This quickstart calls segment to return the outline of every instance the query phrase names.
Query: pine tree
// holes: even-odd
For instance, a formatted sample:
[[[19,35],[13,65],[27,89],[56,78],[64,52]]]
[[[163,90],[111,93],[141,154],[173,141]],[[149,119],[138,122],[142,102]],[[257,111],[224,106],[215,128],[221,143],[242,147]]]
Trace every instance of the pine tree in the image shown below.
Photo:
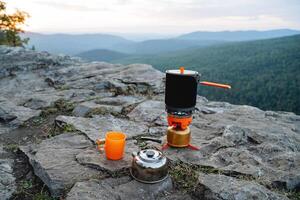
[[[23,24],[24,24],[26,20],[29,16],[29,14],[25,12],[17,10],[15,13],[11,14],[7,14],[6,11],[6,6],[5,2],[0,1],[0,44],[12,46],[22,46],[27,43],[29,39],[28,38],[22,39],[19,35],[19,33],[23,33],[25,31],[19,26]]]

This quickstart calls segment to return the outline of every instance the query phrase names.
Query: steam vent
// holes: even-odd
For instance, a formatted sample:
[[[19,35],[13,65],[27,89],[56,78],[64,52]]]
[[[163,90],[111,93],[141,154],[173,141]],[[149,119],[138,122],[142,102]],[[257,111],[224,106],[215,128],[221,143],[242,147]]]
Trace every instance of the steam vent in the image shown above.
[[[162,152],[169,161],[169,175],[164,181],[153,184],[145,184],[132,179],[129,172],[132,162],[132,152],[150,148],[160,150],[165,142],[168,124],[164,98],[165,84],[165,74],[148,65],[141,64],[123,65],[100,62],[87,63],[79,59],[66,56],[56,56],[43,52],[0,46],[0,199],[21,199],[20,194],[25,191],[35,198],[42,196],[61,197],[67,200],[92,200],[105,199],[116,200],[143,199],[152,200],[183,199],[254,200],[299,198],[300,180],[300,116],[287,112],[264,111],[247,105],[232,105],[228,103],[208,101],[205,97],[197,96],[196,110],[193,114],[193,121],[189,126],[191,133],[191,143],[201,150],[169,147]],[[96,148],[95,141],[100,138],[104,138],[106,132],[112,130],[123,131],[127,136],[125,155],[121,161],[108,161]],[[141,137],[150,137],[163,141],[160,143],[141,139]]]

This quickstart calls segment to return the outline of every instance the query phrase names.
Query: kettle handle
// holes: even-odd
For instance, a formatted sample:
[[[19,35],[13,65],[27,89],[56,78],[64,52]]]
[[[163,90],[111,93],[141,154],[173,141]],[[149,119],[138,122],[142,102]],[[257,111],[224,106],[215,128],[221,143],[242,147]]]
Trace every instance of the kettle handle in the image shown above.
[[[97,146],[97,148],[102,154],[104,152],[105,144],[105,139],[97,139],[95,142]]]

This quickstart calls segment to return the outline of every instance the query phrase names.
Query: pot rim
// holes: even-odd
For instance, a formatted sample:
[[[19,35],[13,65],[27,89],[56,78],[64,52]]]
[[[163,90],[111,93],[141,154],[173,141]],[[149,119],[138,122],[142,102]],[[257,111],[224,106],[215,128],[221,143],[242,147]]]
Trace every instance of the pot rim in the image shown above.
[[[172,69],[170,70],[166,70],[166,72],[164,73],[169,74],[175,75],[188,76],[201,76],[201,74],[199,72],[191,70],[184,70],[184,73],[181,73],[179,69]]]

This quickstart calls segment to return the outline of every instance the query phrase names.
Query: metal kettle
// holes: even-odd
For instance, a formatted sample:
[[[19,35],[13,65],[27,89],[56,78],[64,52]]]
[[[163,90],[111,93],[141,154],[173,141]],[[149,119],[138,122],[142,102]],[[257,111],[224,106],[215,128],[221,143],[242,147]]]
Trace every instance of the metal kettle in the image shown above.
[[[133,159],[132,160],[132,166],[130,170],[130,172],[133,178],[140,182],[147,183],[156,183],[164,180],[168,175],[168,161],[166,157],[162,154],[162,152],[152,149],[146,149],[138,152],[133,152],[132,155]]]

